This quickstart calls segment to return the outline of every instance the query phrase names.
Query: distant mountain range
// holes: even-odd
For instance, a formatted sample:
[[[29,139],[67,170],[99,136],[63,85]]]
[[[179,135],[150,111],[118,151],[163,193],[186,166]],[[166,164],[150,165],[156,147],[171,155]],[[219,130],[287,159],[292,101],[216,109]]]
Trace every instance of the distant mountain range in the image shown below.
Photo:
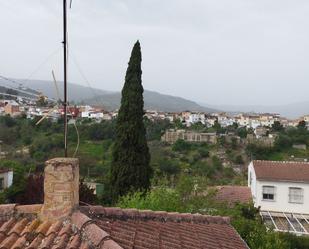
[[[180,112],[185,110],[210,112],[217,112],[220,110],[231,113],[241,112],[272,113],[278,113],[285,117],[292,118],[296,118],[309,113],[309,102],[302,102],[283,105],[272,106],[254,105],[211,105],[202,103],[198,103],[184,98],[169,95],[161,94],[157,92],[145,90],[144,95],[145,105],[145,109],[151,109],[161,111]],[[102,106],[109,110],[113,110],[119,108],[120,104],[121,96],[120,92],[113,92],[100,89],[83,86],[77,84],[69,83],[68,86],[68,94],[69,100],[74,102]],[[56,89],[54,83],[51,81],[37,80],[28,80],[16,79],[14,84],[0,78],[0,92],[4,92],[11,87],[18,87],[18,83],[22,83],[29,88],[21,88],[25,91],[32,93],[37,93],[41,92],[51,98],[58,99]],[[59,90],[62,95],[63,90],[63,86],[62,82],[59,82]]]
[[[222,110],[225,110],[226,112],[235,113],[241,112],[250,113],[277,113],[284,117],[290,118],[292,119],[300,117],[304,115],[308,115],[309,113],[309,101],[305,102],[302,102],[294,103],[283,105],[272,105],[268,106],[258,105],[245,105],[247,106],[239,105],[209,105],[210,109],[211,108]],[[199,104],[202,105],[204,104]]]
[[[121,96],[121,92],[112,92],[90,87],[82,86],[77,84],[69,83],[68,86],[68,96],[69,100],[77,103],[81,103],[102,106],[109,110],[113,110],[119,108],[120,104]],[[210,108],[206,106],[202,106],[193,101],[189,100],[179,97],[157,93],[157,92],[145,90],[144,95],[145,109],[151,109],[161,111],[175,112],[179,112],[187,110],[196,111],[212,112],[216,112],[217,110]],[[58,99],[56,89],[54,84],[52,81],[34,80],[25,80],[19,79],[15,81],[22,83],[29,88],[38,91],[36,92],[41,92],[51,98]],[[5,86],[12,86],[12,84],[4,80],[0,79],[0,85]],[[63,83],[59,82],[58,86],[61,95],[63,91]],[[14,87],[18,87],[17,85],[13,85]]]

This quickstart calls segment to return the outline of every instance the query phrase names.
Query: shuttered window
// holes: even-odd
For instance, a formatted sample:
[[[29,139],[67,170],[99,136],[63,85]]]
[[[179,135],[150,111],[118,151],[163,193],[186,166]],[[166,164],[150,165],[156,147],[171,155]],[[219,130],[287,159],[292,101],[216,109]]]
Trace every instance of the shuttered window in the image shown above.
[[[275,187],[273,186],[263,186],[263,200],[275,200]]]
[[[290,187],[289,190],[289,202],[292,203],[303,203],[303,190],[302,188]]]

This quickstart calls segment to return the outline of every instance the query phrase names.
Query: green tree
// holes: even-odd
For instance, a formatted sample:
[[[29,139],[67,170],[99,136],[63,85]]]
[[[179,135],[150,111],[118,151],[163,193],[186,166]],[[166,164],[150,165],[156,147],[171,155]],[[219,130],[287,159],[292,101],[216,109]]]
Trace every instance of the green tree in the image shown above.
[[[182,152],[189,151],[191,147],[191,144],[187,142],[182,139],[179,139],[173,144],[172,149],[174,151]]]
[[[237,129],[236,134],[241,138],[246,138],[248,133],[246,128],[245,127],[241,127]]]
[[[298,125],[296,126],[300,129],[305,129],[306,127],[306,122],[304,121],[300,121]]]
[[[131,191],[144,191],[149,189],[150,185],[150,180],[152,173],[152,169],[150,166],[150,154],[146,139],[146,131],[143,120],[144,111],[143,108],[144,107],[143,94],[141,62],[142,61],[140,44],[138,40],[134,45],[126,74],[124,88],[123,86],[122,93],[121,106],[118,115],[116,126],[116,137],[113,151],[113,155],[111,171],[111,175],[112,197],[114,201]]]
[[[278,132],[280,132],[284,130],[284,128],[282,124],[278,121],[275,121],[273,125],[272,126],[272,130]]]

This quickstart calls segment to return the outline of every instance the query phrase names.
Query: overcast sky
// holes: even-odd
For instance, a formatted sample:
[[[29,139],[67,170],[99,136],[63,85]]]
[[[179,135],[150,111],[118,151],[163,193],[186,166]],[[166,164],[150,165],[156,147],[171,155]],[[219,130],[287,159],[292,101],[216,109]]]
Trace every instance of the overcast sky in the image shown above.
[[[92,86],[107,90],[120,90],[124,82],[125,71],[132,46],[138,38],[141,42],[143,57],[143,84],[146,89],[183,97],[210,104],[255,105],[283,104],[309,100],[309,0],[82,0],[73,0],[73,8],[69,11],[70,53],[69,81],[76,83],[86,85],[85,81],[77,69],[76,62],[90,82]],[[10,77],[52,80],[51,69],[55,70],[58,78],[62,77],[61,69],[62,11],[62,0],[0,0],[0,74]]]

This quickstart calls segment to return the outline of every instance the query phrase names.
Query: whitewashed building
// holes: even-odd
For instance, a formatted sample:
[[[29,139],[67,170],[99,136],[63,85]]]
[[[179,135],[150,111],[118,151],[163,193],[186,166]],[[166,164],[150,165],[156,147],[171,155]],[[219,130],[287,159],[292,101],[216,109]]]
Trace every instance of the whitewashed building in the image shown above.
[[[269,161],[252,161],[248,167],[248,185],[251,190],[254,206],[260,208],[260,213],[264,220],[266,225],[277,231],[290,232],[297,234],[304,234],[309,235],[309,163],[305,162]]]
[[[5,189],[10,187],[11,185],[12,187],[13,181],[13,170],[4,168],[1,168],[0,171],[0,192],[1,192]]]

